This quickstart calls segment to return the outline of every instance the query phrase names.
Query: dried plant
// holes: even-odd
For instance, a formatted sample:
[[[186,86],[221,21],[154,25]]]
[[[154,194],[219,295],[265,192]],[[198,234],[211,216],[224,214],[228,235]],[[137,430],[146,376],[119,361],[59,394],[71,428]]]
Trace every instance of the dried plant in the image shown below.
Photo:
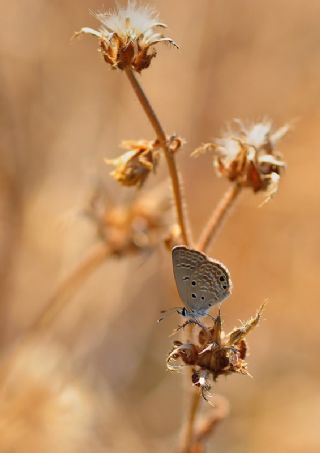
[[[212,327],[204,328],[200,330],[197,343],[187,342],[175,341],[172,349],[167,358],[167,366],[169,370],[173,371],[181,369],[181,365],[175,364],[180,361],[185,365],[191,367],[192,371],[192,383],[200,388],[203,397],[207,400],[209,392],[211,388],[210,376],[214,383],[220,375],[229,375],[233,373],[238,373],[248,375],[247,364],[245,361],[247,352],[247,344],[245,338],[250,331],[259,323],[264,306],[261,306],[256,315],[252,318],[227,334],[222,329],[222,321],[220,312],[215,319]]]
[[[33,329],[46,329],[57,317],[66,304],[93,272],[109,258],[116,257],[123,257],[135,254],[149,253],[160,243],[165,240],[170,217],[169,213],[170,205],[166,186],[161,186],[143,193],[137,193],[133,201],[127,202],[110,203],[105,189],[100,187],[92,196],[88,206],[85,210],[86,215],[96,228],[97,243],[69,275],[63,280],[49,300],[33,324]]]
[[[236,129],[229,129],[222,138],[217,139],[213,142],[204,144],[192,153],[196,156],[207,151],[212,151],[214,167],[218,176],[227,178],[232,184],[212,214],[199,239],[198,246],[202,250],[207,248],[230,209],[241,192],[243,188],[252,189],[254,193],[261,192],[266,196],[263,204],[271,199],[278,189],[281,177],[286,166],[281,154],[277,148],[278,142],[290,129],[288,124],[272,132],[272,121],[265,121],[253,124],[247,127],[240,121],[235,121]]]
[[[87,34],[98,38],[99,48],[105,60],[114,69],[120,69],[131,68],[138,72],[149,67],[152,59],[156,56],[155,45],[160,42],[167,42],[177,47],[173,40],[158,32],[158,28],[166,28],[165,24],[159,22],[158,14],[148,6],[138,6],[134,1],[129,1],[127,7],[119,7],[115,12],[97,13],[94,14],[101,24],[100,30],[97,30],[87,27],[82,28],[76,35]]]
[[[129,150],[119,157],[114,159],[106,159],[106,163],[114,165],[115,169],[111,174],[116,181],[125,186],[135,186],[139,188],[144,184],[150,172],[155,172],[157,166],[159,161],[159,150],[158,152],[159,145],[158,141],[151,141],[142,140],[138,141],[123,141],[120,147]]]
[[[133,200],[123,202],[114,204],[109,202],[104,193],[100,191],[93,196],[89,207],[86,212],[88,216],[94,223],[96,227],[98,236],[109,248],[113,255],[120,257],[151,251],[162,242],[166,234],[170,218],[170,202],[166,186],[159,186],[152,190],[142,192],[137,192]]]
[[[286,166],[279,151],[277,149],[278,141],[289,131],[289,126],[285,125],[272,133],[272,125],[271,121],[266,121],[246,127],[239,121],[237,121],[238,130],[230,130],[221,138],[212,143],[207,143],[196,150],[194,154],[197,154],[207,150],[212,150],[214,154],[214,165],[218,176],[224,176],[230,181],[241,187],[246,187],[250,188],[255,192],[265,192],[268,200],[277,192],[281,174]]]
[[[141,188],[147,178],[158,166],[162,149],[166,159],[171,180],[177,217],[177,221],[168,228],[168,233],[165,243],[169,249],[176,244],[193,245],[191,240],[189,222],[185,208],[186,203],[183,196],[181,178],[178,174],[175,158],[175,151],[180,148],[183,140],[174,141],[167,136],[144,91],[134,73],[147,68],[155,55],[154,44],[163,41],[176,45],[172,39],[167,38],[155,31],[159,27],[163,27],[156,14],[142,6],[129,2],[126,8],[119,7],[116,13],[99,13],[95,15],[103,25],[99,31],[86,27],[76,34],[89,34],[98,38],[99,48],[106,62],[115,68],[124,70],[134,91],[154,130],[156,137],[153,141],[124,142],[122,146],[129,151],[116,159],[106,161],[116,166],[111,175],[122,185]],[[223,220],[243,188],[250,188],[255,192],[264,192],[268,201],[278,189],[280,179],[286,166],[277,148],[278,142],[287,132],[289,127],[285,126],[273,132],[271,121],[266,121],[246,127],[242,122],[236,121],[236,130],[230,130],[221,138],[201,146],[192,154],[199,154],[204,151],[212,150],[214,165],[217,175],[225,177],[232,184],[218,204],[195,245],[196,250],[206,251]],[[259,322],[263,307],[261,307],[256,316],[226,335],[222,330],[222,320],[220,312],[212,327],[200,328],[197,341],[191,339],[194,335],[194,325],[188,328],[189,341],[175,341],[167,360],[168,369],[176,369],[178,360],[191,369],[192,386],[190,411],[186,421],[185,433],[181,448],[183,452],[202,451],[204,438],[208,436],[215,425],[207,420],[204,436],[196,436],[195,423],[201,394],[206,398],[211,387],[210,378],[214,381],[222,374],[227,375],[233,373],[247,374],[246,353],[247,349],[245,337]],[[100,224],[100,230],[102,235],[111,231],[107,215]]]
[[[155,134],[154,139],[126,140],[120,146],[126,150],[120,157],[106,160],[107,165],[113,165],[112,177],[121,185],[137,191],[131,201],[116,204],[107,202],[103,192],[95,193],[86,212],[97,232],[97,244],[61,284],[49,300],[32,327],[31,333],[40,328],[45,329],[57,319],[59,314],[86,279],[108,258],[124,258],[130,255],[148,252],[164,244],[171,250],[173,245],[182,244],[200,251],[207,251],[224,219],[243,189],[264,193],[266,200],[270,200],[277,191],[286,165],[278,149],[278,142],[288,131],[289,125],[273,131],[271,121],[265,121],[246,126],[240,121],[221,138],[201,146],[193,154],[199,155],[204,151],[212,152],[216,175],[226,178],[230,186],[215,208],[197,241],[193,241],[183,191],[182,178],[177,168],[176,153],[185,142],[182,138],[166,133],[147,96],[136,74],[148,68],[156,55],[155,46],[163,41],[177,48],[173,40],[158,31],[166,27],[159,19],[157,13],[148,7],[129,1],[126,7],[118,7],[116,11],[103,13],[93,13],[101,24],[99,30],[85,26],[75,35],[89,35],[97,38],[99,51],[109,67],[120,70],[119,76],[125,74]],[[206,441],[217,425],[228,413],[226,401],[219,406],[220,397],[213,398],[214,410],[209,412],[199,424],[201,396],[207,401],[213,384],[221,375],[248,374],[246,336],[261,321],[262,305],[255,316],[227,334],[222,329],[221,311],[210,326],[188,326],[180,340],[176,340],[167,358],[167,367],[171,370],[188,368],[188,396],[190,393],[190,406],[186,415],[181,443],[179,450],[184,453],[203,452]],[[176,217],[172,222],[168,214],[170,206],[165,192],[161,189],[156,197],[154,191],[146,191],[144,185],[159,166],[164,156],[172,188]],[[81,387],[77,387],[75,394],[75,407],[71,405],[69,417],[73,417],[79,399],[80,412],[84,399]],[[78,431],[84,431],[92,416],[90,404],[85,403],[85,423],[80,419]],[[45,397],[53,391],[42,383]],[[12,355],[13,363],[19,363],[18,356]],[[5,372],[3,388],[7,386],[7,377]],[[49,451],[43,442],[42,451]],[[33,389],[29,392],[28,387],[26,392],[33,396]],[[56,363],[53,371],[58,374]],[[46,380],[46,374],[40,378]]]

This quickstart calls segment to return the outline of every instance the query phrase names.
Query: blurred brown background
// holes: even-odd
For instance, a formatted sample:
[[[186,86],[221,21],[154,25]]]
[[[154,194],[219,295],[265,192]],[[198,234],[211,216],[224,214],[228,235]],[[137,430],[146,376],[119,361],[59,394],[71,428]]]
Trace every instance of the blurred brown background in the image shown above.
[[[168,133],[176,132],[188,140],[178,157],[194,233],[198,234],[212,208],[227,187],[227,183],[215,177],[207,155],[192,161],[188,155],[197,146],[219,135],[225,124],[235,118],[251,121],[272,118],[276,127],[296,119],[294,129],[279,145],[289,165],[277,196],[262,208],[258,208],[262,198],[245,192],[209,253],[227,264],[233,276],[234,293],[222,308],[226,329],[250,317],[265,299],[269,299],[264,322],[249,337],[250,350],[249,369],[254,379],[236,375],[218,382],[213,391],[229,398],[232,411],[209,442],[208,451],[235,453],[254,452],[311,453],[320,451],[319,418],[319,291],[318,264],[320,259],[319,212],[320,31],[319,26],[320,4],[317,0],[302,1],[204,0],[197,2],[159,0],[152,3],[159,11],[161,20],[169,25],[168,35],[176,40],[181,50],[158,46],[158,56],[140,78]],[[98,181],[106,181],[113,200],[122,200],[133,195],[131,189],[121,189],[108,175],[109,169],[102,159],[119,155],[118,144],[123,139],[153,138],[153,133],[123,74],[109,69],[96,51],[97,43],[90,38],[71,41],[72,33],[84,26],[98,26],[87,10],[113,7],[112,1],[11,0],[1,2],[2,24],[0,28],[1,69],[0,74],[1,127],[0,144],[0,237],[1,339],[3,352],[30,325],[60,282],[76,265],[96,241],[95,229],[81,213]],[[168,337],[177,320],[174,316],[159,326],[155,324],[159,310],[177,303],[169,256],[160,245],[153,255],[106,262],[85,284],[56,322],[53,334],[68,350],[67,361],[76,362],[91,375],[88,391],[91,411],[101,410],[106,418],[102,435],[107,451],[122,452],[174,451],[186,403],[182,375],[167,373],[164,360],[172,342]],[[150,178],[143,190],[148,190],[167,175],[164,159],[156,178]],[[83,451],[99,451],[90,444]],[[82,451],[72,447],[66,447],[62,451]],[[42,368],[42,361],[36,359],[34,366]],[[21,381],[27,372],[22,365]],[[30,451],[25,448],[10,451]]]

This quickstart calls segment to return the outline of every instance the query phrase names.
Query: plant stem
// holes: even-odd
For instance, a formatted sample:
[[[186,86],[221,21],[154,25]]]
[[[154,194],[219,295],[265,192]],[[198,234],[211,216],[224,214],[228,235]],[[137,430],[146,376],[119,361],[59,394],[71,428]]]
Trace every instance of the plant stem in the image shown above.
[[[104,243],[95,247],[62,282],[58,287],[46,306],[45,307],[32,326],[32,330],[47,328],[66,305],[66,301],[69,300],[88,278],[106,259],[110,254],[110,248]]]
[[[194,425],[196,417],[197,412],[200,405],[201,396],[200,389],[196,387],[192,389],[192,394],[191,398],[190,407],[186,421],[186,425],[183,434],[182,444],[181,446],[180,453],[190,453],[193,442],[194,432]]]
[[[147,97],[135,75],[131,68],[127,67],[125,71],[133,89],[147,116],[154,130],[164,152],[167,163],[172,184],[177,216],[183,242],[187,245],[190,245],[189,232],[189,226],[187,223],[182,193],[181,184],[175,161],[175,158],[168,146],[166,135],[162,126]]]
[[[226,192],[214,210],[202,232],[196,247],[196,249],[205,251],[209,246],[230,209],[233,205],[241,191],[241,187],[237,184],[233,184]],[[181,453],[190,453],[192,447],[194,435],[194,426],[201,396],[198,388],[193,390],[191,397],[190,410],[185,423],[184,435]],[[193,330],[191,325],[190,327],[189,334],[192,337]]]
[[[197,452],[204,451],[204,445],[206,440],[211,436],[212,436],[217,427],[227,416],[229,412],[229,404],[227,400],[219,395],[215,395],[215,404],[213,410],[208,412],[206,418],[204,418],[194,434],[192,441],[193,441],[191,452]]]
[[[212,213],[207,224],[205,226],[201,234],[197,244],[197,249],[205,252],[216,235],[219,228],[226,217],[241,191],[241,186],[237,184],[232,184],[232,186],[227,190],[217,206]]]

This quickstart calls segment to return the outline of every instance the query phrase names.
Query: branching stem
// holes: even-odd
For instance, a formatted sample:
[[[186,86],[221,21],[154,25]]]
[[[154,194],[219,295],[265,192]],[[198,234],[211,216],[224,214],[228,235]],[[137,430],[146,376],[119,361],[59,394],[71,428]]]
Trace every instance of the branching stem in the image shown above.
[[[106,258],[110,255],[110,248],[104,243],[95,247],[62,282],[58,287],[32,326],[32,330],[46,329],[53,321],[66,305],[66,301],[71,299],[71,298],[79,288],[100,265],[105,262]]]
[[[172,184],[177,216],[183,242],[187,245],[190,245],[189,232],[189,227],[186,216],[181,184],[175,161],[175,157],[169,148],[166,135],[162,126],[145,93],[131,68],[127,67],[125,71],[133,89],[147,116],[154,130],[164,152]]]
[[[194,431],[194,426],[198,409],[200,405],[201,399],[201,393],[199,388],[196,387],[192,388],[192,393],[191,397],[190,406],[185,424],[185,427],[183,431],[183,435],[181,447],[179,453],[191,453],[191,447],[193,443]]]
[[[216,234],[223,221],[241,192],[241,187],[237,184],[233,184],[226,192],[214,210],[202,232],[196,247],[199,250],[206,251]],[[191,449],[193,442],[195,427],[195,421],[201,397],[199,389],[194,389],[191,395],[190,409],[185,423],[184,436],[181,449],[181,453],[191,453]],[[192,338],[192,327],[191,325],[188,333]]]
[[[217,233],[220,227],[239,195],[241,191],[241,186],[237,184],[232,184],[226,192],[212,213],[199,238],[197,245],[198,250],[206,251]]]

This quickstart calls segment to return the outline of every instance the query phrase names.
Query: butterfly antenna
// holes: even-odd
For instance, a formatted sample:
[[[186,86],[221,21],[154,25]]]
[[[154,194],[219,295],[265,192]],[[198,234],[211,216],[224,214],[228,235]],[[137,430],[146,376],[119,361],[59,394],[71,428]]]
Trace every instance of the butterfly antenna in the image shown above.
[[[165,310],[161,310],[160,312],[162,315],[157,321],[158,323],[162,321],[162,320],[166,318],[166,316],[173,312],[175,312],[179,314],[181,309],[180,307],[176,307],[169,309]]]

